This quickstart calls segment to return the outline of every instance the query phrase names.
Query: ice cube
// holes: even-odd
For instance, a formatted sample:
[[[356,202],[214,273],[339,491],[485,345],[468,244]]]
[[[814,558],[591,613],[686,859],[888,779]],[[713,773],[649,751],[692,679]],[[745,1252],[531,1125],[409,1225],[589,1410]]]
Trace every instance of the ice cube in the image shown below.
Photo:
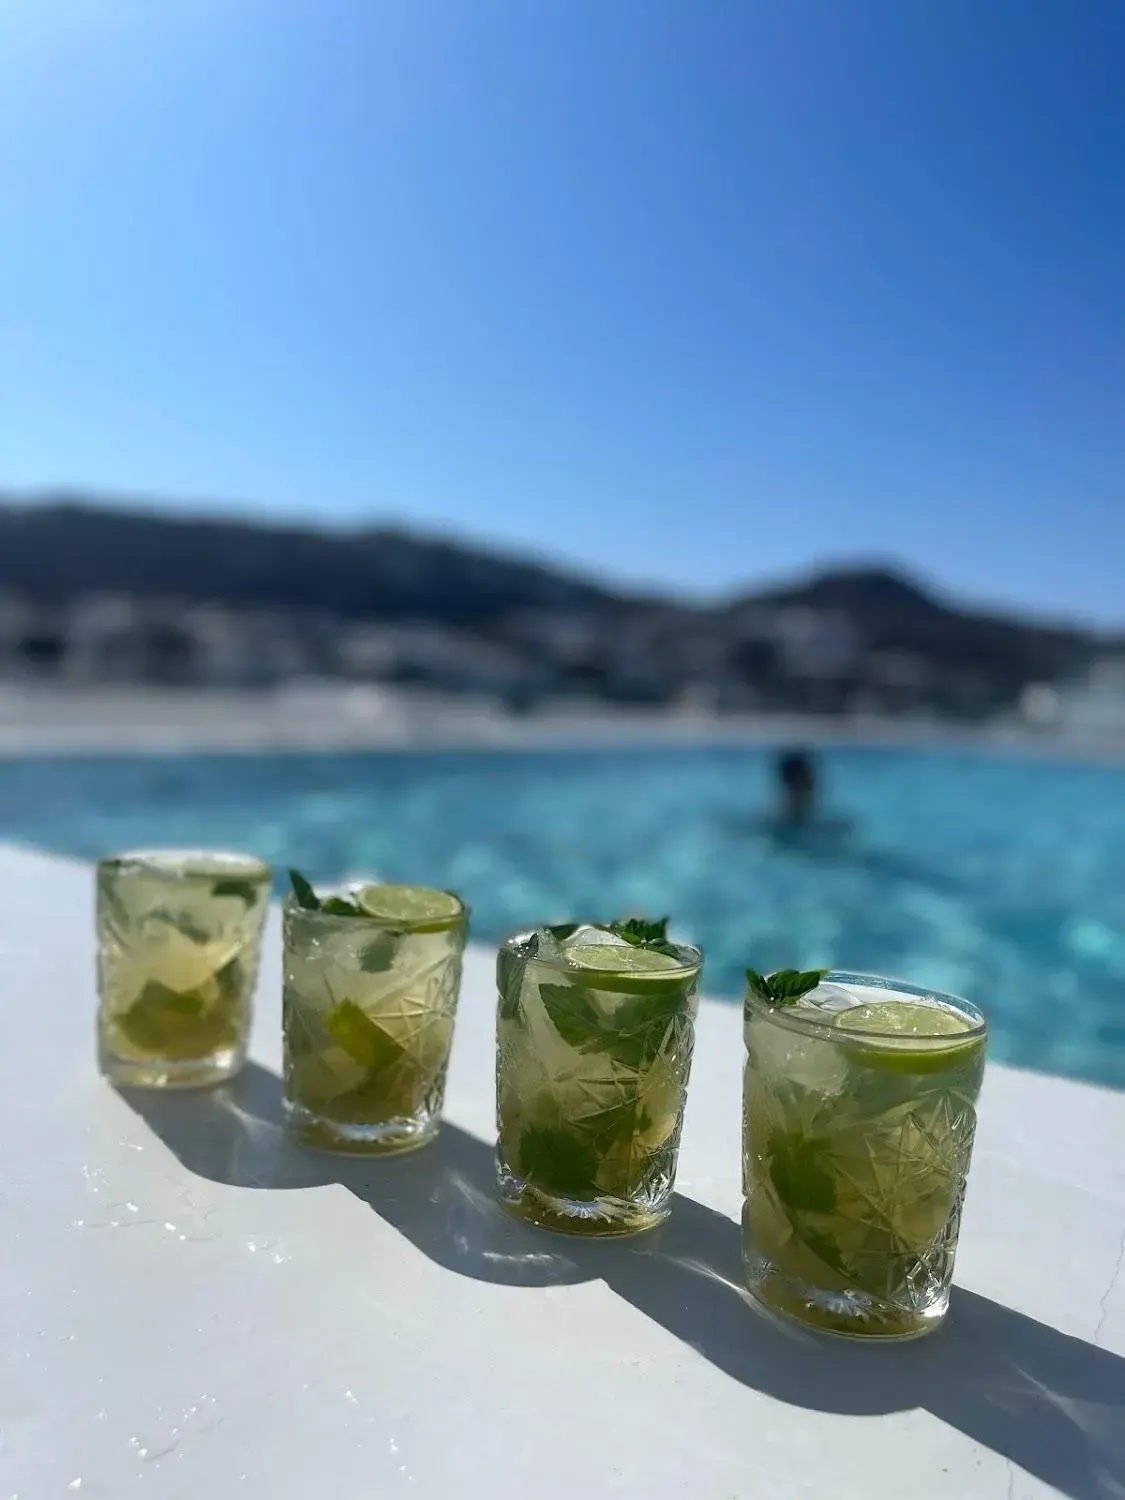
[[[781,1074],[791,1088],[806,1091],[815,1096],[829,1098],[843,1093],[849,1082],[849,1071],[847,1058],[842,1049],[830,1042],[812,1037],[796,1037],[791,1035],[781,1068]]]
[[[535,931],[530,942],[524,946],[521,956],[516,962],[522,961],[522,954],[550,961],[558,961],[561,957],[561,947],[557,938],[548,928],[540,928]]]
[[[541,928],[535,933],[536,941],[535,953],[537,957],[556,960],[564,958],[568,949],[577,946],[620,945],[625,941],[615,935],[590,925],[583,924],[578,926],[568,937],[560,939],[550,928]]]
[[[561,942],[562,949],[580,946],[584,947],[605,945],[610,946],[630,946],[625,939],[616,934],[591,925],[581,925],[568,937]]]
[[[834,1014],[857,1007],[862,1002],[847,985],[830,982],[823,982],[801,997],[794,1009],[794,1013],[805,1011]]]
[[[831,1097],[843,1091],[848,1081],[848,1063],[843,1050],[833,1041],[772,1020],[756,1019],[752,1016],[746,1032],[747,1046],[761,1075],[771,1079],[774,1087],[784,1092],[807,1091],[820,1097]],[[820,1021],[821,1026],[830,1024],[832,1014],[858,1004],[842,986],[822,985],[779,1013],[787,1019]],[[806,1002],[823,991],[835,991],[826,996],[829,1005],[811,1005]]]

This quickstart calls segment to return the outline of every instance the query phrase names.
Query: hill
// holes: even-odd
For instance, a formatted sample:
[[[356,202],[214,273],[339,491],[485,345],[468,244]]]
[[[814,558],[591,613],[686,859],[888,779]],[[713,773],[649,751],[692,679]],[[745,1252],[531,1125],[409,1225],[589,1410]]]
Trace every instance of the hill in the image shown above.
[[[625,593],[557,570],[444,540],[387,529],[341,533],[149,514],[71,502],[39,506],[0,505],[0,674],[60,674],[72,680],[264,683],[307,674],[430,685],[445,690],[498,694],[516,705],[565,694],[664,704],[689,698],[719,709],[763,709],[825,713],[926,711],[949,717],[987,717],[1014,704],[1028,684],[1080,677],[1100,653],[1120,646],[1092,632],[961,608],[886,568],[841,568],[707,607]]]
[[[31,507],[0,505],[0,587],[16,588],[36,600],[58,604],[92,592],[293,611],[329,613],[348,618],[434,617],[458,624],[477,624],[516,606],[585,606],[608,602],[608,595],[592,585],[535,564],[509,560],[450,542],[383,530],[342,533],[263,526],[233,519],[187,518],[66,503]]]

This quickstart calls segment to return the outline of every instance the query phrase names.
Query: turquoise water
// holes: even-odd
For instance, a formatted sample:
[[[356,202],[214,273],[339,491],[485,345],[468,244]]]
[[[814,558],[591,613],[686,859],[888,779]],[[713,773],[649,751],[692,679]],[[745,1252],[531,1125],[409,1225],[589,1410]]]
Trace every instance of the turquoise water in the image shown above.
[[[738,995],[743,967],[820,966],[881,971],[965,994],[983,1006],[993,1027],[993,1057],[1125,1088],[1125,771],[940,753],[837,748],[821,756],[831,809],[853,822],[851,836],[797,845],[777,842],[759,820],[770,796],[770,754],[751,748],[652,751],[152,758],[0,762],[0,837],[90,859],[110,849],[154,843],[223,845],[244,848],[327,881],[363,871],[459,888],[473,904],[475,935],[489,941],[544,920],[638,912],[674,914],[674,927],[707,951],[706,988],[715,995]]]

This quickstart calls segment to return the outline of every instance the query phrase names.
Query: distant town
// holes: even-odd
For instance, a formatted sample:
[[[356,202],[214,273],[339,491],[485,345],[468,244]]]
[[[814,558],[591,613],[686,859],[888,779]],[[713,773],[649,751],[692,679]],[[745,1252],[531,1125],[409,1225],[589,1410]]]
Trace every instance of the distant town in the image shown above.
[[[135,684],[171,689],[214,688],[266,689],[309,680],[379,685],[487,700],[510,714],[531,715],[562,702],[727,715],[863,716],[976,724],[1014,718],[1045,725],[1068,716],[1125,725],[1125,640],[1084,630],[962,609],[885,568],[823,570],[802,582],[702,607],[667,598],[628,595],[538,564],[513,561],[447,541],[383,530],[346,535],[281,529],[211,519],[192,521],[69,501],[51,505],[0,504],[0,682],[82,688]]]

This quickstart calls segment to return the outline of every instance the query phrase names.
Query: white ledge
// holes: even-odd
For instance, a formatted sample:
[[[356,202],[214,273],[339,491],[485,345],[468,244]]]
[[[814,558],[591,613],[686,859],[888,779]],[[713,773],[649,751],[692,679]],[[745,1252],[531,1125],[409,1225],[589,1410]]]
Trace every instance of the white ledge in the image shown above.
[[[748,1308],[738,1287],[740,1024],[734,1006],[703,1004],[674,1215],[662,1232],[625,1243],[579,1244],[513,1223],[492,1202],[492,957],[481,948],[469,954],[442,1138],[416,1157],[366,1165],[292,1151],[278,1134],[279,931],[269,930],[251,1066],[230,1092],[123,1099],[95,1074],[91,876],[83,866],[0,847],[0,1013],[3,1017],[0,1167],[5,1259],[0,1414],[0,1495],[295,1500],[380,1496],[673,1497],[854,1497],[1122,1497],[1125,1485],[1125,1095],[995,1067],[987,1079],[950,1321],[935,1337],[914,1345],[869,1350],[778,1329]]]

